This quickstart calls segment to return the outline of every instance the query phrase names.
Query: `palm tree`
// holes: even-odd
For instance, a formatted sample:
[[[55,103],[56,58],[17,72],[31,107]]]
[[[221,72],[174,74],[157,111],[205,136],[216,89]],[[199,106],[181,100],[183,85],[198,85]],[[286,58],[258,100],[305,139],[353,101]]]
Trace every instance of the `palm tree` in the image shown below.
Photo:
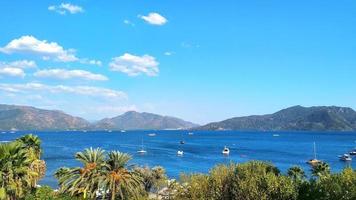
[[[293,181],[298,181],[296,182],[304,180],[305,176],[306,178],[304,170],[299,166],[294,166],[290,168],[289,168],[287,172],[288,176],[292,178]]]
[[[84,198],[89,198],[93,199],[97,197],[101,190],[99,185],[103,167],[106,165],[105,160],[104,150],[99,148],[95,149],[89,148],[91,149],[86,149],[82,152],[78,152],[74,157],[83,164],[83,167],[69,168],[62,168],[56,172],[56,177],[59,178],[59,183],[61,187],[61,192],[68,192],[75,196],[80,196]]]
[[[30,134],[23,136],[16,140],[21,142],[25,146],[23,147],[31,151],[30,153],[33,153],[33,157],[34,156],[38,159],[40,159],[41,151],[41,141],[38,136],[36,136],[32,134]]]
[[[34,177],[33,177],[31,185],[34,187],[37,185],[37,181],[42,178],[45,174],[46,168],[45,162],[42,160],[40,160],[41,152],[41,141],[38,136],[36,136],[32,134],[28,134],[28,135],[23,136],[16,140],[22,144],[22,148],[26,150],[28,158],[30,158],[32,161],[30,165],[30,169],[33,173]]]
[[[23,197],[28,189],[33,185],[31,184],[33,180],[36,175],[30,168],[30,163],[31,165],[32,160],[28,158],[27,152],[22,148],[22,144],[18,142],[10,142],[12,143],[0,144],[0,186],[1,196],[5,199],[18,199]]]
[[[108,160],[106,161],[106,165],[103,173],[101,178],[101,182],[102,190],[105,191],[110,195],[110,199],[113,200],[117,198],[122,199],[126,199],[128,198],[133,199],[137,199],[141,191],[142,187],[142,182],[141,178],[137,173],[130,170],[132,166],[128,166],[128,161],[132,158],[127,154],[116,151],[111,151],[108,155]],[[104,192],[104,196],[106,195]]]
[[[326,176],[330,175],[330,167],[327,163],[323,162],[312,166],[312,170],[311,168],[312,174],[313,176],[321,178]]]

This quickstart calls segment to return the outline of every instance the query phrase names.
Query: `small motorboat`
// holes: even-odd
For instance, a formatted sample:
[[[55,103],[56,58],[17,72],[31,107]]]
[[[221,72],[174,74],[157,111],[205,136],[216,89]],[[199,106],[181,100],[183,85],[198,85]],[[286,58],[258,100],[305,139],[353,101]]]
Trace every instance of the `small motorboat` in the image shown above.
[[[148,136],[152,137],[156,136],[156,133],[152,133],[148,134]]]
[[[281,135],[277,134],[273,134],[273,137],[279,137]]]
[[[106,131],[110,133],[113,131],[111,130]]]
[[[125,130],[121,130],[121,133],[125,133],[126,131]]]
[[[190,136],[195,134],[193,132],[189,132],[188,135],[190,135]]]
[[[184,152],[182,150],[178,150],[177,153],[178,156],[183,156]]]
[[[350,150],[349,155],[356,155],[356,149],[355,149],[351,151]]]
[[[182,140],[181,139],[180,144],[184,144],[186,143]]]
[[[230,151],[229,148],[228,148],[225,146],[222,152],[224,155],[229,155]]]
[[[341,161],[352,161],[352,159],[350,155],[349,154],[345,154],[341,156],[339,156],[339,157]]]

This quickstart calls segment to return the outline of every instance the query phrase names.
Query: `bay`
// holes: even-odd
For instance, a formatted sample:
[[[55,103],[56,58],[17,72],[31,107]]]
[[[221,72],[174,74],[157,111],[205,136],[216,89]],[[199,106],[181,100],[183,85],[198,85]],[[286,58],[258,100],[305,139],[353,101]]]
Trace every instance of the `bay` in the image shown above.
[[[47,165],[46,175],[40,184],[48,185],[57,189],[57,182],[53,175],[57,169],[64,166],[69,167],[81,166],[74,158],[75,153],[90,147],[95,148],[99,147],[107,151],[118,150],[130,154],[133,158],[129,163],[138,165],[152,167],[158,165],[165,167],[169,178],[179,178],[180,173],[187,173],[208,172],[210,168],[217,164],[235,162],[239,163],[251,160],[261,160],[271,162],[284,172],[293,165],[299,165],[309,172],[310,168],[305,162],[313,157],[313,142],[316,141],[317,157],[329,164],[334,172],[339,171],[348,166],[355,168],[356,159],[350,163],[339,161],[338,155],[346,153],[356,147],[356,132],[255,132],[233,131],[195,131],[193,135],[189,135],[187,131],[176,131],[114,131],[110,132],[106,131],[85,132],[81,131],[49,132],[28,132],[0,133],[0,141],[11,141],[23,135],[30,133],[38,135],[42,139],[43,157]],[[142,140],[147,153],[143,155],[136,153],[141,147]],[[223,146],[230,147],[230,156],[222,155]],[[177,150],[184,150],[184,156],[177,156]],[[149,136],[150,133],[156,133],[156,136]],[[185,141],[184,145],[179,144],[181,140]]]

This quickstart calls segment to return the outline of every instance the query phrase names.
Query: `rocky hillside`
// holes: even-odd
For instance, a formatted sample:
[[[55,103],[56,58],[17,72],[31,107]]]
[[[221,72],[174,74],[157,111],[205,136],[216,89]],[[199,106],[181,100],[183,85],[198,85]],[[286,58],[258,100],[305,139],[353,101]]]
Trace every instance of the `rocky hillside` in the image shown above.
[[[262,115],[258,115],[243,117],[237,117],[218,122],[211,123],[197,128],[197,129],[202,130],[270,130],[276,131],[281,130],[292,130],[315,131],[356,131],[356,113],[353,109],[345,107],[327,106],[308,107],[294,106],[277,112],[272,114]]]
[[[119,116],[112,118],[107,118],[100,121],[94,125],[94,129],[99,129],[104,130],[102,129],[121,130],[154,130],[175,129],[187,129],[198,126],[196,124],[182,120],[177,118],[149,113],[144,113],[146,112],[141,113],[133,111],[129,111]]]
[[[13,129],[20,130],[65,130],[84,129],[89,127],[89,122],[83,119],[78,117],[74,117],[65,113],[61,111],[57,111],[40,109],[32,107],[25,106],[5,105],[0,104],[0,130],[9,130]]]

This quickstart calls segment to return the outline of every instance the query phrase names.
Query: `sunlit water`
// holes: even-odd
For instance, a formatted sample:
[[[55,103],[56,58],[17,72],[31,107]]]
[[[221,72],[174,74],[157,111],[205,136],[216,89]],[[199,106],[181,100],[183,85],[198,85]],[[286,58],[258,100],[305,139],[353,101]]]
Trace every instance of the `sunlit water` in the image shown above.
[[[107,150],[118,150],[133,155],[131,163],[143,166],[154,166],[159,165],[165,168],[169,177],[174,178],[178,178],[180,173],[201,172],[208,172],[209,169],[218,163],[243,162],[250,160],[258,160],[271,161],[280,169],[284,172],[293,165],[299,165],[309,171],[309,166],[304,162],[313,157],[313,142],[316,141],[317,153],[317,158],[329,163],[333,171],[339,171],[350,164],[355,169],[356,156],[351,164],[339,161],[338,155],[348,152],[356,146],[356,133],[346,132],[252,132],[227,131],[213,132],[197,131],[192,135],[188,135],[188,131],[128,131],[124,133],[123,132],[107,132],[34,132],[42,139],[43,157],[47,164],[47,170],[45,178],[40,182],[53,187],[57,187],[56,179],[52,175],[59,167],[65,166],[72,167],[81,165],[74,158],[75,153],[89,147],[99,147]],[[10,141],[29,132],[19,132],[17,133],[0,133],[0,141]],[[143,140],[144,147],[147,152],[144,156],[136,153],[141,147],[141,140]],[[222,151],[225,145],[230,148],[230,155],[226,157],[222,155]],[[177,150],[184,150],[184,156],[177,156]],[[156,136],[152,137],[148,136],[149,133],[156,133]],[[186,141],[184,145],[178,144],[182,140]]]

